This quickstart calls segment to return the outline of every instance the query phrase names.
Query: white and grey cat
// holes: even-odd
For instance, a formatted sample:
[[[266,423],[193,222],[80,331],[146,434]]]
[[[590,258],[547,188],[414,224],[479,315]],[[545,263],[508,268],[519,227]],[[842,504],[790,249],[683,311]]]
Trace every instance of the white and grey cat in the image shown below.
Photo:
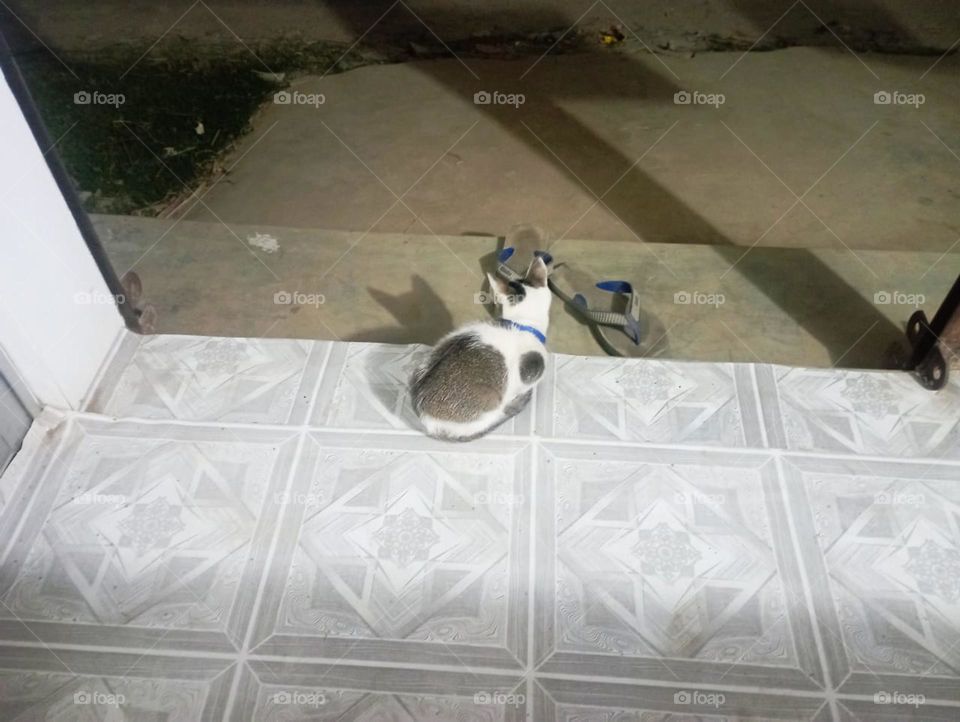
[[[488,274],[491,289],[502,310],[501,318],[491,322],[471,322],[453,331],[438,342],[426,363],[415,372],[411,380],[411,393],[414,408],[428,436],[453,441],[468,441],[484,435],[521,411],[530,400],[533,388],[543,375],[547,359],[545,343],[549,320],[551,293],[547,284],[548,269],[542,258],[536,256],[522,281],[510,281]]]

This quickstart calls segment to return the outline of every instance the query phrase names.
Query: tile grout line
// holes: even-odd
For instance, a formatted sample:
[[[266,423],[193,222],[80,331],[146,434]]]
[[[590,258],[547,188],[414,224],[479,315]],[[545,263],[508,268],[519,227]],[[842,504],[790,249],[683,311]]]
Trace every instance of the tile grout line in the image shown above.
[[[860,454],[854,451],[818,451],[771,447],[725,447],[682,443],[678,444],[660,443],[637,440],[577,438],[539,436],[535,434],[495,434],[487,437],[487,441],[528,442],[532,437],[541,442],[566,446],[587,446],[620,447],[655,450],[671,450],[723,455],[757,457],[776,455],[806,458],[852,460],[867,462],[906,464],[923,464],[950,467],[960,466],[960,459],[924,456],[892,456]],[[132,416],[116,417],[93,412],[57,409],[66,417],[115,424],[134,424],[144,426],[170,426],[186,428],[236,429],[246,431],[295,431],[319,432],[346,437],[352,434],[391,436],[399,438],[425,438],[423,432],[415,429],[392,429],[348,428],[317,425],[272,423],[179,420],[175,419],[152,419]],[[442,448],[459,448],[449,444]]]
[[[359,668],[368,667],[374,668],[385,667],[401,669],[417,669],[465,673],[478,670],[480,674],[522,675],[522,666],[471,665],[466,672],[464,666],[439,663],[370,659],[349,659],[341,657],[292,655],[275,653],[269,654],[250,653],[244,656],[248,660],[270,662],[290,662],[333,666],[340,665]],[[185,657],[221,661],[238,661],[238,652],[207,651],[200,649],[182,649],[102,644],[90,644],[67,642],[51,642],[47,641],[0,639],[0,648],[35,649],[52,649],[68,651],[139,655],[143,657]],[[491,647],[477,644],[461,646],[473,646],[486,652]],[[4,618],[4,622],[16,622],[14,618]],[[38,624],[39,620],[28,620]]]
[[[223,719],[228,719],[233,708],[243,666],[248,657],[250,642],[265,589],[266,580],[269,576],[271,562],[274,554],[277,541],[282,530],[282,526],[278,523],[273,533],[262,571],[258,580],[258,588],[244,634],[241,648],[235,656],[236,662],[236,667],[225,707]],[[301,459],[306,436],[305,431],[299,431],[290,471],[284,487],[284,492],[288,493],[293,481]],[[278,509],[277,518],[278,522],[282,516],[282,509]]]
[[[719,684],[708,682],[696,682],[697,689],[735,692],[744,694],[769,695],[829,701],[829,697],[840,699],[863,701],[873,701],[873,696],[865,694],[835,692],[831,695],[827,695],[825,690],[806,690],[783,687],[763,687],[735,684]],[[640,680],[636,678],[552,672],[537,672],[538,676],[550,679],[569,681],[589,681],[607,684],[673,689],[677,688],[677,683],[666,680],[646,679]],[[943,706],[960,707],[960,700],[945,698],[928,698],[927,701]],[[772,670],[779,669],[774,666],[760,665]]]
[[[330,340],[327,344],[327,349],[311,394],[310,400],[306,408],[303,427],[308,429],[312,428],[309,422],[312,418],[317,402],[321,385],[329,369],[329,364],[336,342]]]
[[[532,435],[530,448],[531,452],[530,467],[530,505],[528,521],[529,525],[528,536],[529,540],[527,552],[529,561],[528,576],[527,625],[527,640],[525,702],[525,716],[527,720],[533,720],[534,681],[535,657],[534,643],[535,639],[536,610],[535,606],[537,588],[536,584],[537,516],[537,473],[539,450],[539,444],[536,437]],[[535,427],[536,414],[533,414],[532,422]]]
[[[236,657],[236,665],[224,709],[223,720],[229,719],[236,702],[240,678],[244,671],[244,665],[248,657],[253,633],[257,623],[257,618],[266,588],[272,563],[283,527],[281,523],[284,511],[283,507],[278,505],[277,519],[277,528],[271,537],[270,544],[258,582],[258,587],[243,640],[241,649]],[[297,442],[287,479],[284,485],[284,493],[289,495],[304,455],[303,452],[309,432],[307,425],[299,426]],[[311,418],[321,384],[325,376],[334,345],[329,341],[325,355],[311,394],[310,401],[306,410],[306,422]]]
[[[786,477],[781,456],[777,455],[774,460],[778,486],[783,499],[789,533],[793,543],[792,554],[800,576],[809,619],[813,636],[823,673],[824,692],[833,717],[837,720],[836,705],[836,690],[831,675],[831,667],[825,649],[814,604],[813,594],[804,557],[800,553],[800,543],[793,514],[789,503],[791,496],[787,487]],[[813,511],[808,504],[802,511]]]
[[[347,667],[368,668],[383,668],[445,672],[463,672],[463,667],[441,664],[373,660],[348,660],[339,658],[273,654],[251,654],[248,658],[268,662],[292,662],[321,665],[340,664]],[[579,681],[593,681],[599,683],[673,689],[678,685],[670,680],[647,679],[639,680],[634,677],[540,671],[536,675],[548,679]],[[735,683],[723,684],[700,681],[695,684],[699,689],[736,692],[746,694],[771,694],[779,696],[816,699],[824,697],[824,690],[808,690],[785,687],[760,687]],[[41,649],[48,647],[59,650],[110,654],[139,653],[144,648],[28,641],[0,640],[0,648]],[[157,657],[185,656],[191,658],[224,661],[236,661],[237,653],[194,650],[166,650],[146,651],[144,656]],[[518,673],[518,668],[488,666],[471,667],[480,674],[495,675],[514,675]],[[837,691],[834,696],[838,699],[871,701],[872,695]],[[960,706],[960,700],[934,696],[927,701],[946,706]],[[769,665],[758,665],[775,672],[780,667]]]
[[[750,376],[752,380],[751,389],[755,408],[758,414],[758,423],[760,431],[762,445],[766,448],[780,448],[778,447],[770,447],[769,437],[766,426],[766,417],[764,413],[764,406],[760,394],[760,385],[757,373],[757,365],[751,363]]]
[[[445,672],[463,672],[463,667],[441,664],[372,660],[349,660],[327,657],[292,656],[276,654],[252,654],[250,659],[268,662],[291,662],[320,665],[341,664],[346,667],[369,668],[383,668]],[[670,680],[647,679],[639,680],[633,677],[553,672],[537,672],[538,676],[554,680],[588,681],[622,686],[627,685],[673,689],[678,685]],[[767,694],[808,699],[815,699],[824,697],[824,690],[807,690],[784,687],[761,687],[734,683],[722,684],[701,681],[696,683],[698,689],[736,692],[744,694]],[[106,654],[139,653],[143,648],[96,645],[7,640],[0,642],[0,648],[41,649],[48,647],[59,650],[83,652],[98,652]],[[174,650],[156,650],[143,655],[154,657],[186,656],[191,658],[224,661],[236,661],[237,653],[178,649]],[[486,666],[471,668],[481,674],[494,675],[509,675],[518,673],[517,668]],[[872,701],[872,695],[837,692],[835,696],[839,699]],[[936,697],[927,700],[938,705],[960,707],[960,700]],[[777,666],[759,665],[771,670],[778,670]]]
[[[760,695],[767,694],[808,699],[822,699],[824,695],[824,690],[811,690],[795,689],[787,687],[766,687],[746,685],[733,683],[727,684],[700,681],[690,682],[653,679],[639,679],[631,677],[614,677],[603,675],[550,672],[538,672],[539,676],[550,679],[570,681],[590,681],[599,683],[670,689],[675,689],[679,686],[694,686],[699,690],[729,691],[745,694],[755,694]],[[770,670],[778,670],[776,666],[760,665]]]
[[[124,654],[139,655],[144,658],[155,657],[183,657],[208,660],[236,662],[237,652],[206,651],[199,649],[181,649],[135,646],[125,646],[105,644],[86,644],[80,643],[0,639],[0,649],[6,648],[29,649],[43,649],[50,648],[63,651],[94,652],[105,654]],[[5,617],[4,622],[12,622],[17,620]],[[41,623],[36,620],[27,620],[36,623]],[[53,623],[66,625],[68,623]]]

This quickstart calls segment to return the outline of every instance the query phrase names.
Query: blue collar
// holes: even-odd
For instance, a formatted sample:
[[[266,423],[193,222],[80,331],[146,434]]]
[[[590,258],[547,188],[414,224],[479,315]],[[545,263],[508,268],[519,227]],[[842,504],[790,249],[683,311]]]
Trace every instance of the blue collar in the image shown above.
[[[540,343],[545,345],[546,341],[546,336],[539,330],[533,326],[522,324],[506,319],[499,319],[501,325],[529,333],[536,337],[540,342]]]

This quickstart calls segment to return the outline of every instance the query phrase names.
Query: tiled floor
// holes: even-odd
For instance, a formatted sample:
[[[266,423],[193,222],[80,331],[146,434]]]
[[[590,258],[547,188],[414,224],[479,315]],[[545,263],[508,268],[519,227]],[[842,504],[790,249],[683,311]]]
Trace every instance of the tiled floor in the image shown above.
[[[960,384],[931,395],[902,375],[738,365],[669,363],[557,356],[531,407],[494,435],[466,446],[434,442],[413,430],[403,384],[422,347],[189,337],[127,338],[85,413],[44,412],[0,484],[0,714],[3,720],[511,720],[617,722],[657,720],[960,720]]]

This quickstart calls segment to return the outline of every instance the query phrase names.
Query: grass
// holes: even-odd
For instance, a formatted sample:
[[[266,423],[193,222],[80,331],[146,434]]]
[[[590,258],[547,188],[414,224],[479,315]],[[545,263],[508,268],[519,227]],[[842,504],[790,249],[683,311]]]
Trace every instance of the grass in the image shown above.
[[[144,59],[125,75],[133,61],[127,56],[69,62],[70,71],[49,55],[33,54],[19,60],[20,67],[59,152],[89,210],[116,213],[150,213],[156,211],[212,171],[220,154],[248,129],[253,112],[278,86],[254,71],[262,69],[256,59]],[[76,93],[89,93],[93,100],[88,105],[75,102]]]

